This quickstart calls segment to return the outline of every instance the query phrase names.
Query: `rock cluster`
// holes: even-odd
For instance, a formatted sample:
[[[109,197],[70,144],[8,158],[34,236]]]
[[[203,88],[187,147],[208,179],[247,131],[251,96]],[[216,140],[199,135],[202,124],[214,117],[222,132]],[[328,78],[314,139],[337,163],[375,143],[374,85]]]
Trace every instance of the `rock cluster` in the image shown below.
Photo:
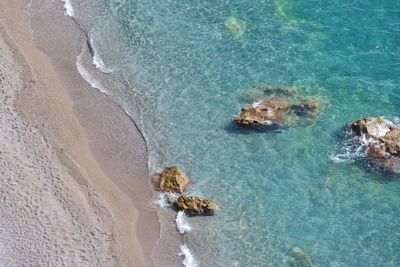
[[[368,154],[369,157],[376,166],[387,169],[390,171],[398,173],[400,172],[400,128],[396,126],[392,123],[380,117],[376,118],[371,117],[367,117],[356,121],[350,122],[347,124],[353,131],[357,135],[361,137],[361,141]]]
[[[183,172],[176,166],[166,168],[163,172],[160,173],[158,178],[153,181],[154,185],[157,190],[162,191],[168,193],[173,193],[182,194],[190,180],[187,175]],[[204,198],[188,196],[180,196],[177,200],[173,201],[169,200],[177,210],[184,210],[187,214],[192,215],[213,215],[216,209],[216,204]]]
[[[298,122],[297,118],[313,116],[318,112],[318,104],[313,102],[307,101],[296,103],[289,103],[288,101],[281,99],[265,99],[263,100],[257,100],[250,104],[243,107],[240,114],[232,120],[234,123],[241,126],[285,125],[290,126],[294,125],[294,121]],[[293,116],[298,117],[293,120]]]

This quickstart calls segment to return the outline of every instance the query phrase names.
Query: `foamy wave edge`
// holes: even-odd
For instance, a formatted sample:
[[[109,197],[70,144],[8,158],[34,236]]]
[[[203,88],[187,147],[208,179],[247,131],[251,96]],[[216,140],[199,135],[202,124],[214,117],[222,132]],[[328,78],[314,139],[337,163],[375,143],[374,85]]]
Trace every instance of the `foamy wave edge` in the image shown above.
[[[193,255],[190,251],[188,247],[187,248],[186,244],[180,246],[180,251],[178,254],[178,256],[184,256],[183,265],[187,267],[197,267],[198,265]]]
[[[163,192],[165,193],[160,193],[157,198],[153,202],[154,205],[160,208],[169,207],[171,206],[170,202],[172,201],[172,202],[176,200],[180,196],[177,194],[171,193],[167,193]]]
[[[69,0],[62,0],[63,4],[64,2],[65,14],[68,16],[73,17],[74,15],[74,11],[72,7],[71,1]]]
[[[82,57],[85,51],[82,51],[78,56],[76,62],[77,69],[81,76],[94,88],[99,89],[103,94],[110,95],[101,85],[96,79],[94,79],[84,67],[82,63]],[[193,255],[188,248],[185,243],[184,245],[180,245],[180,251],[177,256],[184,256],[183,265],[186,267],[197,267],[198,265]],[[178,230],[181,234],[191,231],[191,228],[186,220],[184,211],[179,211],[176,218],[176,223]],[[105,73],[110,73],[111,71],[106,68],[104,63],[98,54],[94,49],[93,51],[93,65],[100,70]],[[64,4],[65,11],[65,15],[72,17],[74,16],[74,12],[70,0],[61,0]],[[159,199],[155,201],[155,204],[160,207],[165,207],[170,206],[167,200],[167,194],[160,194]],[[92,46],[93,40],[89,39]]]
[[[91,87],[95,88],[99,90],[103,93],[107,95],[109,95],[108,91],[104,89],[100,83],[90,75],[88,71],[83,67],[82,61],[82,57],[84,53],[84,51],[82,51],[78,56],[76,62],[77,69],[80,74],[91,86]]]
[[[91,46],[93,51],[93,56],[92,58],[93,64],[96,68],[100,70],[104,73],[111,73],[112,71],[111,69],[107,68],[103,61],[96,50],[94,45],[94,41],[92,37],[89,40]]]
[[[187,220],[186,221],[186,216],[184,211],[179,211],[177,214],[175,221],[177,229],[180,234],[184,234],[186,232],[190,232],[191,230],[191,228]]]

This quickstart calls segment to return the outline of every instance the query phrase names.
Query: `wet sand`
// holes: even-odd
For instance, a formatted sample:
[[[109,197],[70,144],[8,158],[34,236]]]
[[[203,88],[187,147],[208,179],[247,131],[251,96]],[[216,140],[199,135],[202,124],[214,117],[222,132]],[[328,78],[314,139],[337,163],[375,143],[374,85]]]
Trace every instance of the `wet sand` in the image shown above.
[[[161,231],[157,211],[151,203],[154,196],[147,169],[147,153],[144,139],[134,123],[118,104],[105,94],[92,87],[82,78],[77,69],[76,60],[79,54],[90,59],[85,35],[70,17],[59,15],[64,13],[61,1],[24,1],[0,0],[0,93],[1,101],[0,196],[2,203],[0,207],[0,266],[41,266],[45,265],[62,266],[159,266],[163,260],[155,254],[170,253],[164,266],[176,266],[178,246],[181,241],[178,235],[170,235],[166,238],[159,239]]]

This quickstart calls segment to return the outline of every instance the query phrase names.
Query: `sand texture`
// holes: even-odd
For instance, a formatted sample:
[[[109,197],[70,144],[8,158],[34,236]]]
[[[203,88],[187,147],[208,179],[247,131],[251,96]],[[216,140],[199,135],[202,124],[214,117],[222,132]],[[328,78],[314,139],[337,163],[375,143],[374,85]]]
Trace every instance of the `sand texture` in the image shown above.
[[[0,213],[0,266],[153,266],[151,258],[160,231],[157,214],[151,203],[153,193],[146,167],[147,157],[145,143],[140,133],[130,118],[108,97],[92,87],[81,77],[76,69],[76,59],[85,40],[81,32],[73,30],[69,32],[75,45],[68,44],[69,50],[45,41],[51,35],[51,31],[41,32],[45,23],[49,28],[48,18],[40,14],[40,8],[34,9],[35,2],[6,0],[0,0]],[[43,1],[47,4],[62,7],[61,1]],[[69,38],[68,34],[62,34],[58,38]],[[66,23],[69,18],[60,18]]]
[[[66,167],[62,165],[48,143],[35,128],[21,120],[16,113],[13,105],[16,95],[24,85],[21,75],[21,67],[15,63],[9,47],[0,38],[0,95],[2,104],[0,108],[1,117],[0,124],[0,172],[1,176],[0,185],[0,194],[2,203],[0,207],[0,247],[0,265],[9,266],[80,265],[90,264],[111,266],[117,263],[116,253],[112,233],[112,223],[110,214],[106,207],[106,203],[99,198],[93,188],[87,185],[84,190],[73,178]]]

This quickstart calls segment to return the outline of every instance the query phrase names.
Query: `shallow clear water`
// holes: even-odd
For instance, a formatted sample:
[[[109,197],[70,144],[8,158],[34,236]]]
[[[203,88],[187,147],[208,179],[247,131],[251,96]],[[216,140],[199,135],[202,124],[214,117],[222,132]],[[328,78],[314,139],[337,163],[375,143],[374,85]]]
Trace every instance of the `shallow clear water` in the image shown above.
[[[177,1],[155,0],[151,1],[115,0],[104,1],[76,0],[72,2],[77,19],[88,32],[96,51],[114,75],[121,75],[129,84],[130,97],[123,100],[129,105],[140,107],[140,112],[133,115],[149,144],[151,171],[157,171],[168,165],[177,164],[191,177],[193,184],[189,191],[217,202],[218,210],[214,217],[187,218],[193,230],[185,235],[186,243],[201,266],[288,266],[288,252],[294,247],[300,247],[318,266],[398,266],[400,259],[400,180],[367,168],[353,157],[342,141],[341,130],[345,122],[367,116],[382,115],[398,123],[400,98],[400,1],[306,1],[302,0],[270,1]],[[311,97],[321,104],[322,110],[318,119],[311,125],[265,131],[239,129],[232,124],[232,117],[258,93],[251,88],[258,85],[293,87],[302,96]],[[225,24],[233,18],[245,22],[246,26],[242,34],[232,35]]]

